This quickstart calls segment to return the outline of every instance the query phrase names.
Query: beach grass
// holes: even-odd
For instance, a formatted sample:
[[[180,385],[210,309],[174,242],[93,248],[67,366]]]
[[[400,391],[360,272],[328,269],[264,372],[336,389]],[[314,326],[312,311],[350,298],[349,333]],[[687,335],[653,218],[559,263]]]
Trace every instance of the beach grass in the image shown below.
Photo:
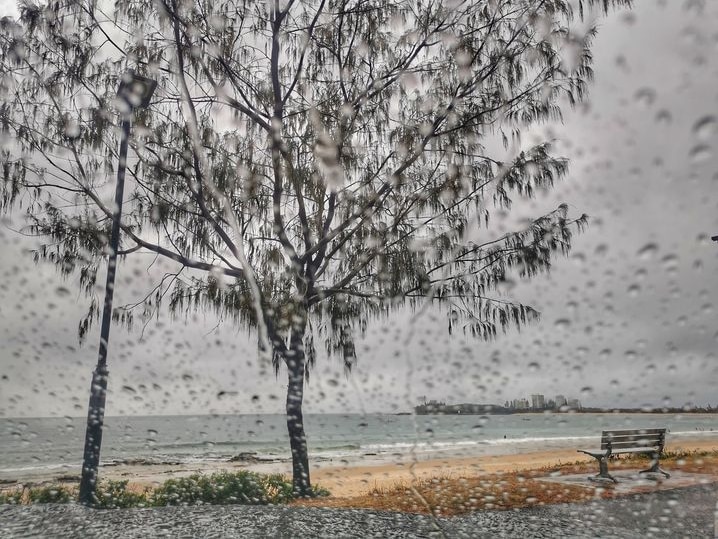
[[[412,482],[402,481],[388,487],[375,486],[360,496],[299,500],[293,501],[292,505],[303,506],[383,510],[449,516],[484,510],[504,510],[560,503],[576,503],[600,498],[607,499],[620,494],[609,485],[590,487],[539,480],[546,477],[585,473],[590,476],[597,472],[595,464],[583,461],[577,461],[528,470],[468,476],[444,474]],[[661,465],[664,469],[712,475],[718,475],[718,451],[671,451],[662,456]],[[647,455],[612,459],[611,470],[630,469],[650,459]]]

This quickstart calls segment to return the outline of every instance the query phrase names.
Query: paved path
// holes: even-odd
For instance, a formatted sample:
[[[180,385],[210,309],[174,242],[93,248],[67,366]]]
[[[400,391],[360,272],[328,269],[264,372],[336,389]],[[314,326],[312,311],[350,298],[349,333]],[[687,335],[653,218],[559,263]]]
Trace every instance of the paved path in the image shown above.
[[[241,506],[139,509],[94,511],[75,505],[0,506],[0,537],[73,538],[213,537],[241,538],[268,537],[320,537],[324,538],[381,537],[398,538],[421,537],[479,537],[541,538],[572,537],[579,538],[600,537],[604,538],[665,537],[713,538],[718,486],[706,485],[630,496],[615,500],[602,500],[588,503],[557,505],[513,511],[480,512],[461,517],[434,520],[430,517],[384,512],[282,507],[259,507]]]

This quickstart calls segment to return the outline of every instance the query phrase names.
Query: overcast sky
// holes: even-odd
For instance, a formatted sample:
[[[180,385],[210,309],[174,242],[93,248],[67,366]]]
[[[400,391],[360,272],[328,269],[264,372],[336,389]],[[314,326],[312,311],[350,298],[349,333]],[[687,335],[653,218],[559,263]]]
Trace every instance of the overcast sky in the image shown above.
[[[611,15],[603,21],[594,47],[595,77],[589,105],[566,114],[564,125],[549,126],[542,134],[559,140],[559,152],[572,160],[570,177],[552,192],[529,204],[517,205],[512,220],[537,214],[565,201],[575,213],[587,212],[591,217],[590,229],[576,238],[570,258],[558,260],[550,276],[517,283],[510,294],[542,311],[542,321],[519,332],[512,330],[489,344],[447,335],[445,316],[429,309],[417,314],[404,313],[372,328],[359,348],[359,361],[352,376],[346,377],[339,362],[323,359],[318,365],[307,388],[305,412],[406,411],[423,396],[453,402],[501,402],[535,393],[574,395],[588,405],[623,406],[696,403],[717,405],[718,365],[718,244],[709,241],[718,229],[718,2],[693,0],[637,0],[635,10]],[[113,328],[109,356],[110,378],[108,414],[178,414],[283,412],[285,374],[276,379],[270,369],[258,363],[255,339],[207,314],[184,320],[163,314],[144,328]],[[5,219],[0,226],[0,416],[84,415],[91,373],[95,362],[99,327],[95,327],[84,347],[77,344],[77,324],[89,306],[73,280],[63,282],[53,268],[34,264],[26,249],[34,244],[14,232],[22,222]],[[119,266],[119,282],[135,293],[147,282],[141,278],[151,257]],[[9,13],[9,2],[0,0],[0,14]]]

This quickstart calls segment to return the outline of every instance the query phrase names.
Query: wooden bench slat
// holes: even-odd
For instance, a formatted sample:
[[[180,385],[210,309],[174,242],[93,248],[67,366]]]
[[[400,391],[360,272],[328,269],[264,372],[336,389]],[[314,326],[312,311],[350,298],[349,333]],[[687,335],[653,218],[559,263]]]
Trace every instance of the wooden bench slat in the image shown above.
[[[621,450],[618,452],[623,454],[627,453],[641,453],[652,452],[655,450],[651,448],[626,448]]]
[[[629,437],[625,436],[622,438],[601,438],[601,443],[605,443],[610,442],[614,444],[628,444],[637,442],[642,443],[651,443],[660,442],[663,438],[663,436],[658,437],[634,436]]]
[[[601,445],[604,446],[610,443],[615,447],[620,446],[624,446],[637,445],[641,446],[648,445],[659,445],[662,440],[660,439],[638,438],[634,439],[602,440]]]
[[[602,432],[601,443],[601,448],[605,450],[610,447],[614,453],[618,452],[626,448],[636,448],[641,449],[654,447],[658,448],[662,446],[665,439],[666,429],[632,429],[606,430]]]
[[[665,433],[606,433],[602,435],[602,437],[613,438],[639,437],[651,437],[655,438],[660,437],[665,435]]]
[[[626,429],[604,430],[601,434],[606,434],[611,433],[619,435],[628,434],[657,434],[666,432],[666,428],[647,428],[643,429]]]
[[[614,453],[620,450],[628,448],[637,448],[642,449],[659,448],[661,444],[653,443],[644,444],[634,443],[629,443],[627,444],[611,444],[610,446]],[[609,446],[606,444],[602,445],[602,449],[606,450]]]
[[[621,437],[603,437],[601,441],[623,442],[646,441],[659,441],[663,439],[663,436],[625,436]]]
[[[660,440],[665,435],[661,434],[623,434],[619,436],[603,436],[600,438],[605,438],[611,440],[636,440],[645,438],[651,440]]]

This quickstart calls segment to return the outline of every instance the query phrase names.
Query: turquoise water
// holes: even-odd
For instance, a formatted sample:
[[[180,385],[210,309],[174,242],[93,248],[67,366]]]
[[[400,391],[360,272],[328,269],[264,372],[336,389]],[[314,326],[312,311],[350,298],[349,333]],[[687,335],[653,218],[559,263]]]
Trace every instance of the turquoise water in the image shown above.
[[[329,414],[305,416],[305,422],[311,457],[316,460],[373,457],[389,459],[412,452],[420,456],[441,453],[463,455],[508,454],[554,447],[594,447],[603,428],[665,427],[669,429],[668,437],[718,437],[718,415],[628,414],[521,414],[502,416],[455,415],[449,416],[432,416]],[[134,461],[138,463],[225,460],[243,453],[253,453],[258,459],[283,460],[289,457],[285,420],[283,415],[229,415],[225,416],[143,416],[106,418],[102,457],[103,463]],[[22,471],[72,467],[80,465],[84,436],[84,418],[33,418],[29,419],[0,419],[0,475],[7,477]]]

